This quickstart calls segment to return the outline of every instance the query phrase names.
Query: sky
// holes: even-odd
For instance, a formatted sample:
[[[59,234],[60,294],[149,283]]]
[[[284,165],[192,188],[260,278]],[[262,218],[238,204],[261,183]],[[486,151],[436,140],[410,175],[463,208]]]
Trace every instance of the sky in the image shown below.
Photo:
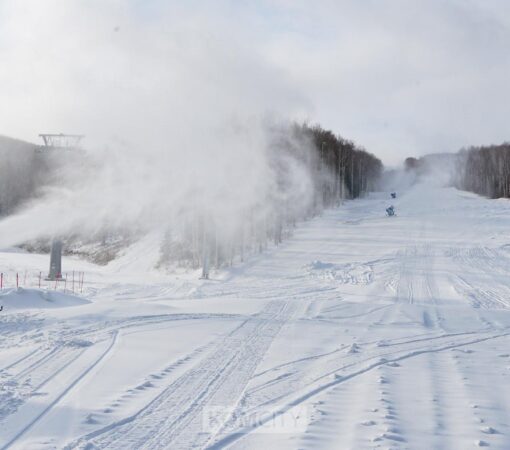
[[[0,134],[36,142],[40,132],[85,133],[87,145],[147,148],[174,145],[187,151],[195,146],[207,146],[209,131],[248,125],[261,119],[306,121],[319,124],[368,149],[389,166],[399,165],[405,157],[435,152],[455,151],[465,146],[498,143],[509,139],[508,120],[510,113],[510,2],[502,0],[272,0],[251,1],[75,0],[0,0]]]

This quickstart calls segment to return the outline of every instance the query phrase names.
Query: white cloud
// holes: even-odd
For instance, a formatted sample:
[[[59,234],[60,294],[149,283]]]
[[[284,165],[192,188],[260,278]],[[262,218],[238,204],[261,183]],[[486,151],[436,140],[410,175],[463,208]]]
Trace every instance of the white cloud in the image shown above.
[[[32,140],[41,131],[85,132],[89,143],[109,142],[113,139],[162,145],[168,137],[190,141],[189,128],[217,126],[233,117],[252,117],[271,113],[290,118],[309,118],[363,145],[389,163],[395,163],[409,155],[444,150],[454,151],[460,146],[507,140],[505,118],[509,114],[510,94],[506,82],[510,67],[510,8],[506,1],[458,0],[300,1],[216,2],[110,1],[4,0],[0,3],[0,95],[3,105],[0,111],[0,133]]]

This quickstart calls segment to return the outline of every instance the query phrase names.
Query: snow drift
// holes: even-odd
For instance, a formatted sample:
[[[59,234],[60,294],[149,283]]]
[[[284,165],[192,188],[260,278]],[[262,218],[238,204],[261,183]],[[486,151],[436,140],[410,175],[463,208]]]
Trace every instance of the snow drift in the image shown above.
[[[90,301],[74,295],[58,292],[46,291],[35,289],[30,289],[19,288],[15,289],[7,289],[0,293],[0,303],[6,311],[13,309],[35,309],[58,308],[77,306],[90,303]]]

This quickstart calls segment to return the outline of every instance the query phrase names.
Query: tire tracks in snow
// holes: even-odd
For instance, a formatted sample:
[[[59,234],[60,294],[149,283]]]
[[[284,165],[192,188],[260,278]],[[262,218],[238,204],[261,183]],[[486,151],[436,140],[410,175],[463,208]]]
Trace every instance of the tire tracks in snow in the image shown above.
[[[207,448],[214,450],[222,449],[230,445],[261,427],[295,407],[300,405],[321,393],[368,372],[381,366],[398,362],[421,355],[442,352],[465,346],[509,336],[510,332],[505,332],[497,334],[466,340],[459,342],[451,342],[431,348],[424,348],[394,355],[394,356],[387,358],[380,355],[375,356],[369,359],[377,359],[373,362],[363,361],[367,365],[348,373],[336,373],[346,368],[339,368],[333,373],[325,374],[317,380],[325,378],[330,380],[322,383],[313,383],[305,389],[299,391],[298,395],[291,399],[287,399],[283,405],[276,406],[271,413],[259,418],[256,423],[246,427],[239,428],[221,437]]]
[[[111,342],[104,352],[100,354],[100,356],[94,360],[95,361],[83,371],[68,385],[47,405],[17,433],[6,443],[0,448],[0,450],[6,450],[33,427],[38,422],[46,415],[84,378],[85,378],[88,373],[102,361],[115,345],[118,334],[118,332],[113,332],[111,336]],[[64,368],[61,368],[51,376],[47,381],[55,377]]]
[[[42,388],[81,356],[86,348],[75,348],[67,346],[63,344],[59,344],[46,351],[39,349],[3,369],[0,373],[0,399],[4,405],[0,413],[0,424],[14,413],[32,396],[38,395],[38,391]]]
[[[229,408],[236,405],[246,386],[269,347],[285,322],[292,317],[296,308],[296,302],[275,300],[267,304],[263,310],[249,318],[217,343],[215,350],[176,380],[144,407],[133,415],[95,431],[69,444],[65,449],[80,448],[90,448],[155,449],[205,447],[211,436],[203,431],[202,419],[207,407],[220,407]]]
[[[74,363],[79,364],[79,360],[89,348],[99,343],[107,341],[118,334],[121,330],[127,333],[139,327],[150,326],[177,320],[193,320],[211,316],[202,314],[166,314],[164,315],[138,316],[99,323],[58,333],[52,332],[58,336],[56,340],[50,337],[46,343],[1,369],[0,374],[0,423],[5,427],[10,418],[34,396],[49,395],[41,390],[62,373],[68,369],[72,370]],[[239,319],[237,314],[212,314],[212,316],[228,319],[233,318]],[[53,407],[55,403],[49,402],[47,412]],[[29,426],[23,431],[23,435],[34,424],[30,422]],[[65,386],[63,393],[67,394],[68,390]],[[59,395],[58,402],[63,397]],[[51,393],[52,397],[57,394]]]
[[[496,250],[479,246],[471,248],[449,249],[446,253],[453,258],[463,270],[461,275],[456,275],[454,286],[458,293],[469,300],[474,307],[479,307],[487,309],[510,309],[510,284],[508,281],[510,274],[510,264],[508,258]],[[473,285],[465,275],[472,275],[473,279],[477,280],[477,286]]]
[[[306,390],[309,386],[319,383],[340,372],[351,369],[383,359],[390,361],[391,359],[410,351],[421,351],[430,348],[431,344],[440,347],[464,339],[471,341],[480,332],[472,331],[473,332],[455,333],[424,337],[411,337],[404,340],[400,338],[393,341],[374,341],[358,342],[354,352],[348,350],[349,345],[326,354],[321,354],[293,361],[274,367],[254,376],[255,379],[274,372],[274,376],[261,381],[247,389],[242,400],[243,406],[243,412],[254,413],[261,407],[267,408],[278,402],[284,402],[296,392]],[[320,365],[319,369],[314,365],[307,367],[306,363],[311,361],[316,362]],[[281,369],[286,369],[282,374]]]

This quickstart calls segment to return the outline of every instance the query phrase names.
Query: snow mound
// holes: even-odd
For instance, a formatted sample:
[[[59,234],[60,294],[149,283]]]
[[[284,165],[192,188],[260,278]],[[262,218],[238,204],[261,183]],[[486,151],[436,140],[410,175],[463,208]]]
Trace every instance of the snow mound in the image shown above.
[[[321,261],[317,260],[316,261],[312,261],[308,266],[309,269],[312,270],[318,270],[333,269],[334,267],[334,265],[330,263],[325,263]]]
[[[334,281],[335,281],[345,284],[370,284],[373,280],[373,270],[371,266],[364,264],[345,264],[337,265],[316,260],[305,266],[305,270],[311,278]]]
[[[93,342],[87,340],[81,339],[74,339],[65,343],[66,346],[76,348],[85,348],[93,345]]]
[[[76,306],[86,304],[91,302],[86,299],[69,294],[65,294],[60,292],[44,291],[45,290],[17,288],[18,289],[7,289],[0,293],[0,306],[3,306],[4,311],[12,309],[34,309],[57,308]]]
[[[2,253],[20,253],[24,254],[28,253],[27,251],[21,248],[17,247],[9,247],[5,248],[1,248],[0,251]]]

